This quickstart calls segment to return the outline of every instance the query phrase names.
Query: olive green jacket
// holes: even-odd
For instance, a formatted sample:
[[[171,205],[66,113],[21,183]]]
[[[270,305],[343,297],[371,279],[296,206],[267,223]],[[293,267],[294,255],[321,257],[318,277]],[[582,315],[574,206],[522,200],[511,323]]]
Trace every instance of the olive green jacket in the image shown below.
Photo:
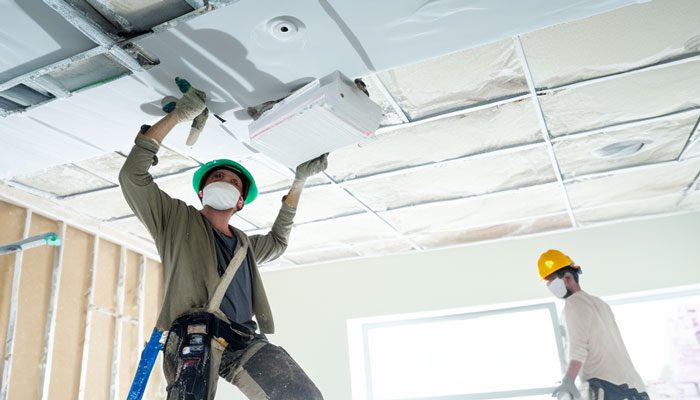
[[[165,289],[163,303],[156,326],[162,330],[167,330],[176,318],[190,311],[206,308],[221,280],[217,270],[217,264],[212,226],[198,209],[170,196],[158,188],[148,170],[153,163],[160,146],[158,142],[139,134],[120,172],[119,180],[125,199],[138,218],[144,223],[154,240],[163,265]],[[274,324],[269,304],[258,269],[258,264],[278,258],[286,249],[296,210],[282,203],[281,209],[269,233],[265,235],[253,235],[249,237],[237,228],[232,229],[237,238],[237,250],[244,242],[249,244],[249,260],[253,290],[253,312],[262,333],[274,333]]]

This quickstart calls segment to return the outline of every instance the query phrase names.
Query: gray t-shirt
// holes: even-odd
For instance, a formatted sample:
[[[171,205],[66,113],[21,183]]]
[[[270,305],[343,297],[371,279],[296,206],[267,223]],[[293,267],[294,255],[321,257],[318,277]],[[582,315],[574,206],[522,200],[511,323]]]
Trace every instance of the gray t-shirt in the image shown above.
[[[257,328],[256,323],[252,320],[253,316],[252,297],[252,282],[248,258],[249,254],[247,254],[227,289],[220,306],[221,311],[232,321],[250,328],[254,332]],[[229,237],[214,229],[215,245],[217,261],[217,267],[219,275],[223,275],[233,256],[237,241],[236,236]]]

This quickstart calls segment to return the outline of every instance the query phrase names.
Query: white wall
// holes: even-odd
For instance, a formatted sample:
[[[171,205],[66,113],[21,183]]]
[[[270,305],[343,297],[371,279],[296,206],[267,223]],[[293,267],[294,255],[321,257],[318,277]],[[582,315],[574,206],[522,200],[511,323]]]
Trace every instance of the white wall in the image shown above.
[[[566,252],[583,267],[582,284],[585,290],[600,296],[700,283],[700,262],[697,257],[700,243],[700,212],[677,216],[622,223],[555,234],[412,254],[330,263],[295,269],[263,272],[263,277],[275,317],[277,334],[269,336],[272,342],[286,348],[316,382],[327,400],[349,400],[351,396],[346,319],[391,314],[444,309],[545,298],[549,292],[540,284],[536,269],[536,259],[541,252],[549,248],[558,248]],[[228,384],[220,382],[217,398],[242,399]]]

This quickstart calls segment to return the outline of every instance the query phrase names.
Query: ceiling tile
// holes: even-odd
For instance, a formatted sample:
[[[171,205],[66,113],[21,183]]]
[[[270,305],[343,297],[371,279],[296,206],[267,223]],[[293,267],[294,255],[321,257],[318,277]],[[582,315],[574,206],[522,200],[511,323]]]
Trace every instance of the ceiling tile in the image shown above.
[[[338,248],[324,249],[300,253],[293,253],[285,252],[285,257],[298,265],[305,265],[324,262],[334,260],[353,258],[359,257],[362,255],[350,246],[346,248]]]
[[[72,209],[103,221],[112,219],[125,217],[133,214],[124,198],[120,188],[102,190],[60,200],[56,200],[56,203],[63,205]]]
[[[571,228],[571,223],[568,214],[563,213],[548,216],[532,218],[528,218],[518,221],[479,227],[475,228],[445,232],[441,232],[426,234],[420,234],[412,236],[413,240],[425,249],[430,249],[463,244],[518,236],[561,229]]]
[[[296,226],[292,229],[288,251],[292,253],[304,252],[314,249],[319,249],[331,247],[343,247],[382,240],[392,239],[397,236],[392,229],[371,214],[365,213]]]
[[[407,207],[380,213],[381,216],[387,220],[401,232],[412,234],[416,233],[428,234],[459,230],[468,228],[495,224],[530,217],[560,213],[565,211],[564,199],[560,185],[556,183],[552,183],[511,191],[497,193],[465,199],[435,203],[412,207]]]
[[[700,119],[696,123],[696,128],[689,142],[687,152],[685,155],[686,158],[691,158],[700,156]]]
[[[537,87],[552,87],[632,69],[700,51],[700,25],[697,20],[700,10],[700,3],[696,0],[656,0],[630,6],[588,18],[542,29],[522,36],[524,50]]]
[[[700,60],[697,60],[663,68],[654,69],[558,91],[539,97],[552,136],[559,136],[575,132],[607,126],[671,113],[700,106]]]
[[[89,172],[70,164],[66,164],[48,168],[48,169],[29,175],[19,176],[12,180],[22,184],[60,197],[78,193],[82,193],[115,186],[115,184],[105,180]]]
[[[165,177],[158,179],[155,181],[159,188],[173,198],[179,199],[190,205],[191,205],[197,208],[201,208],[201,203],[192,186],[192,176],[193,172],[185,172],[180,174]]]
[[[389,91],[409,116],[411,120],[492,100],[528,92],[526,80],[512,40],[507,39],[501,41],[432,59],[419,63],[381,73],[378,75]]]
[[[679,204],[683,192],[678,192],[667,195],[624,202],[618,202],[597,207],[575,210],[575,214],[577,221],[582,225],[590,225],[600,223],[604,223],[620,219],[639,217],[683,211],[691,211],[700,209],[700,203],[691,201],[687,201]]]
[[[436,201],[447,200],[550,182],[556,179],[545,144],[541,144],[516,151],[512,150],[476,157],[472,157],[426,166],[411,170],[403,170],[358,181],[349,181],[344,184],[355,196],[375,211],[384,210]]]
[[[40,122],[28,117],[31,110],[23,113],[11,115],[0,119],[0,130],[3,142],[0,148],[0,178],[8,178],[22,174],[26,174],[44,169],[51,166],[64,164],[97,156],[105,152],[91,144],[50,128]]]
[[[290,260],[285,256],[284,256],[275,260],[269,261],[258,265],[263,269],[266,268],[276,268],[293,267],[298,265],[296,264]]]
[[[629,128],[617,129],[613,128],[597,134],[577,138],[573,137],[558,141],[553,144],[562,173],[565,178],[569,178],[590,173],[605,171],[655,162],[668,161],[678,158],[698,118],[699,112],[679,117],[665,118]],[[641,149],[636,153],[620,158],[611,157],[607,158],[598,153],[607,146],[626,145],[642,145]]]
[[[341,181],[406,167],[437,162],[526,143],[541,141],[542,137],[531,100],[523,100],[462,115],[438,120],[403,128],[380,135],[373,140],[364,143],[359,146],[349,146],[331,153],[327,172],[336,180]]]
[[[573,209],[592,207],[624,201],[640,200],[679,192],[688,187],[700,170],[700,159],[692,159],[681,162],[671,162],[634,168],[626,171],[612,172],[605,174],[579,178],[566,183],[567,190]]]
[[[260,228],[256,226],[246,220],[237,214],[235,214],[232,218],[229,223],[234,227],[238,229],[243,231],[248,232],[259,229]]]
[[[157,165],[151,167],[149,171],[153,177],[157,178],[161,176],[168,175],[195,168],[199,165],[197,162],[165,147],[161,147],[157,155],[158,161]]]
[[[363,212],[364,210],[355,199],[338,186],[328,185],[304,188],[294,221],[296,223],[303,223]],[[283,191],[260,195],[254,202],[247,205],[241,212],[241,216],[260,227],[271,227],[281,207],[282,197],[287,193]]]
[[[147,240],[153,242],[153,238],[148,231],[141,221],[137,217],[133,216],[114,221],[108,222],[106,224],[117,229],[121,231],[128,232],[135,235]]]
[[[82,168],[110,181],[114,183],[118,183],[118,178],[119,172],[125,162],[126,158],[120,154],[115,152],[111,152],[83,161],[75,163],[75,164]]]
[[[363,256],[379,256],[409,252],[415,250],[412,244],[408,240],[402,239],[389,239],[387,240],[379,240],[355,245],[354,248]]]

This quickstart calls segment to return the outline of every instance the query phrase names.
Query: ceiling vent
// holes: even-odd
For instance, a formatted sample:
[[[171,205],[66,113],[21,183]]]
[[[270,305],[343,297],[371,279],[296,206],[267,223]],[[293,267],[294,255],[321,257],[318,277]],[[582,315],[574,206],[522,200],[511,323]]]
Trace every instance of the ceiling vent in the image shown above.
[[[644,147],[645,143],[640,140],[628,140],[607,145],[592,151],[598,158],[613,159],[622,159],[633,155],[639,152]]]

